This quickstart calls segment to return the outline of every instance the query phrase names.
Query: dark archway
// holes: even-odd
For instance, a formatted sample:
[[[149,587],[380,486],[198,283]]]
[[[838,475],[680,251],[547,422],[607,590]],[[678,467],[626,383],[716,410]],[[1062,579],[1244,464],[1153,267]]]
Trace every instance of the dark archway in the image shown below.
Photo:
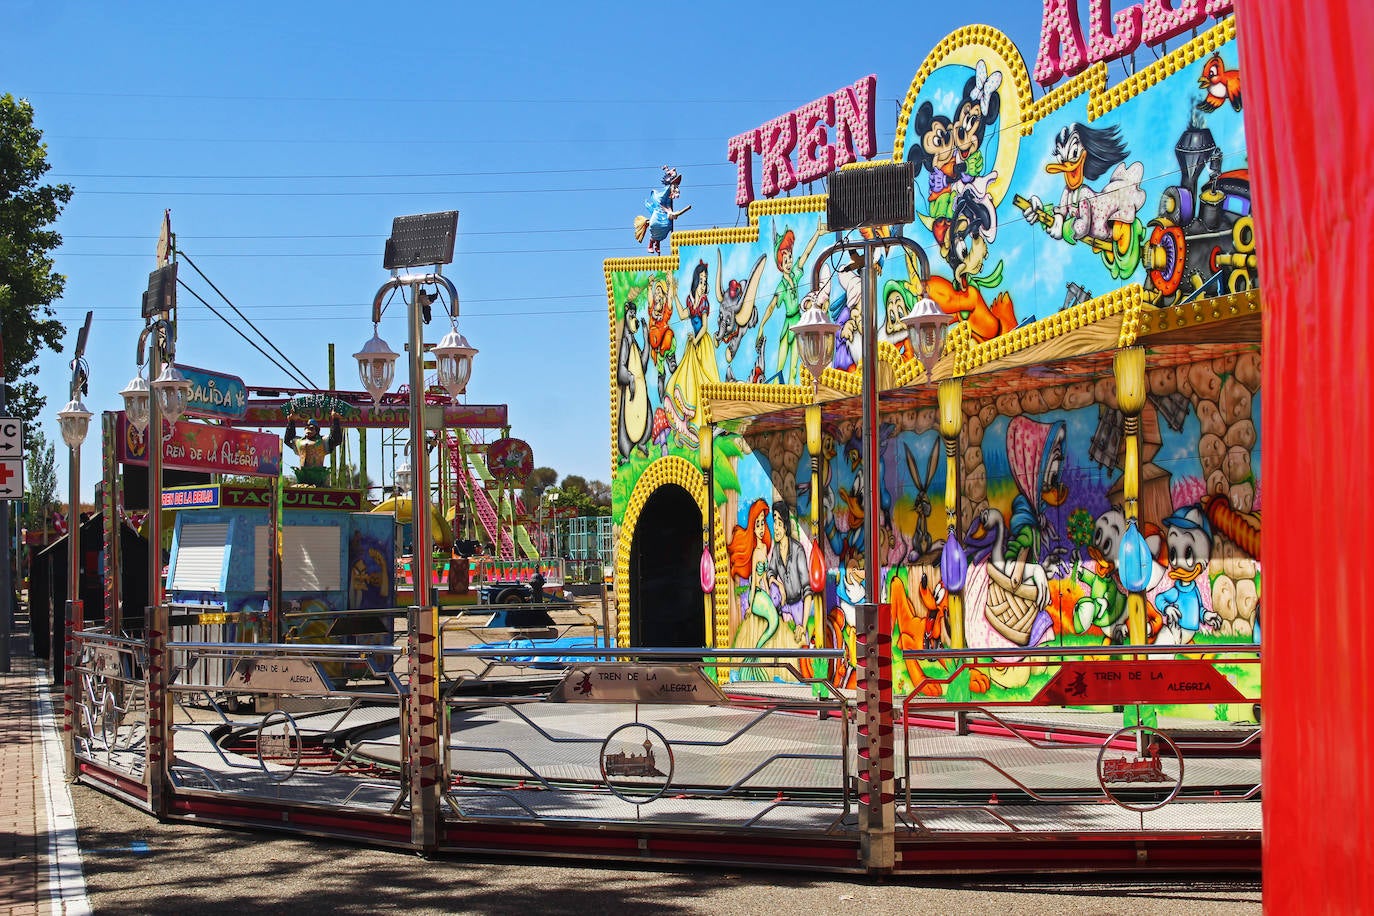
[[[675,485],[664,485],[655,490],[646,502],[637,520],[630,553],[630,643],[635,646],[652,646],[706,648],[705,600],[700,585],[700,559],[703,551],[701,510],[687,490]]]

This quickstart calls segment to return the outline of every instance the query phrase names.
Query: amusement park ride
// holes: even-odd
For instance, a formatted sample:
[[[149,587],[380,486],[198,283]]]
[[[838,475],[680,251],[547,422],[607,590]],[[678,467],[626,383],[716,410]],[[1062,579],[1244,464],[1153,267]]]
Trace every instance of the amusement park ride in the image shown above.
[[[901,107],[892,162],[854,163],[831,176],[829,194],[752,201],[751,155],[762,158],[766,198],[801,174],[874,155],[876,77],[864,79],[729,141],[750,221],[737,228],[671,233],[683,176],[671,167],[647,205],[658,221],[650,256],[607,260],[615,615],[578,642],[518,632],[474,644],[454,624],[484,598],[498,609],[563,585],[562,561],[539,555],[515,493],[532,460],[527,444],[507,436],[506,406],[461,403],[475,351],[457,331],[458,291],[441,269],[451,256],[456,213],[397,220],[383,265],[394,272],[372,300],[373,337],[356,353],[364,392],[265,390],[204,370],[233,404],[184,405],[219,424],[152,422],[154,505],[176,510],[166,597],[154,596],[142,640],[124,636],[112,587],[110,628],[74,632],[69,716],[74,772],[160,815],[343,835],[430,851],[480,850],[719,863],[724,835],[737,862],[877,873],[960,870],[1253,869],[1259,853],[1259,403],[1262,340],[1248,174],[1224,168],[1217,140],[1244,145],[1236,109],[1195,113],[1176,143],[1159,140],[1159,111],[1191,110],[1209,58],[1235,63],[1234,21],[1225,16],[1109,91],[1103,50],[1068,83],[1034,99],[1028,66],[1007,37],[984,25],[959,30],[923,61]],[[304,461],[319,463],[337,430],[410,427],[409,480],[375,509],[356,491],[284,484],[277,435],[293,421],[306,424]],[[159,466],[263,477],[270,485],[160,491]],[[385,307],[399,300],[408,316],[408,389],[390,396],[398,355],[375,332]],[[127,421],[104,417],[107,471],[152,457]],[[434,352],[437,385],[425,379],[423,332],[437,305],[454,323]],[[1060,2],[1045,5],[1060,69],[1078,67]],[[1155,44],[1201,25],[1151,22]]]

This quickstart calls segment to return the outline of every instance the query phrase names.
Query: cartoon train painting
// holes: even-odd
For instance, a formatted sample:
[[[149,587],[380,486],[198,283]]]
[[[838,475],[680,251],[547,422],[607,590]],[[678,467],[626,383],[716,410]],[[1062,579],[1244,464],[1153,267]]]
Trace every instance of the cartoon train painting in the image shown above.
[[[1147,287],[1157,294],[1156,305],[1165,306],[1247,290],[1256,285],[1256,249],[1248,169],[1222,171],[1223,152],[1196,112],[1188,129],[1183,132],[1175,146],[1181,181],[1160,194],[1159,215],[1149,223],[1145,258]]]

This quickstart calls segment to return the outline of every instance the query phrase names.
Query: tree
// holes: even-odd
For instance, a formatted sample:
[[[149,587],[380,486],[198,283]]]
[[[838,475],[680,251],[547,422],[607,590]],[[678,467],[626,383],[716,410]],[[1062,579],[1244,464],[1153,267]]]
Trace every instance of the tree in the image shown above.
[[[48,442],[40,426],[33,424],[27,469],[28,485],[25,497],[25,509],[24,526],[31,531],[41,531],[46,529],[55,503],[58,483],[55,467],[55,446]]]
[[[50,304],[64,292],[65,276],[55,272],[50,253],[62,243],[60,234],[44,228],[54,223],[73,194],[69,184],[43,185],[38,182],[49,169],[41,131],[33,125],[33,107],[25,100],[6,94],[0,97],[0,345],[3,349],[3,372],[7,409],[28,422],[27,453],[35,454],[33,446],[40,434],[34,420],[47,402],[32,380],[36,375],[36,358],[43,346],[60,353],[64,330]]]
[[[558,478],[558,474],[556,470],[550,467],[537,467],[531,473],[521,493],[521,497],[527,507],[537,505],[543,493],[555,484]]]
[[[588,483],[585,478],[577,475],[569,475],[564,477],[559,487],[558,506],[562,509],[568,506],[574,507],[576,517],[610,515],[609,499],[603,504],[593,495],[593,491],[599,488],[609,492],[609,487],[599,482]]]

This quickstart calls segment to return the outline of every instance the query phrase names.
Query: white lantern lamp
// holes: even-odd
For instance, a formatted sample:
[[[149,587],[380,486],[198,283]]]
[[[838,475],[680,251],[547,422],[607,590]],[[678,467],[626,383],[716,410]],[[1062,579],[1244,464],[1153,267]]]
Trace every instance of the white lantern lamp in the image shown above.
[[[943,312],[937,304],[927,296],[922,296],[902,322],[906,327],[909,339],[916,357],[929,375],[933,367],[940,357],[946,332],[954,317]]]
[[[439,384],[455,399],[462,394],[471,375],[473,358],[478,352],[454,326],[433,349],[436,360]]]
[[[151,393],[148,382],[141,374],[136,375],[120,393],[125,403],[125,413],[129,423],[141,436],[148,426],[149,418]]]
[[[396,467],[394,474],[394,479],[395,487],[398,493],[404,493],[409,491],[412,483],[413,472],[409,461],[403,461],[400,465]]]
[[[836,331],[840,330],[840,325],[830,321],[826,312],[813,302],[790,329],[798,341],[802,363],[812,376],[814,389],[818,392],[820,377],[825,368],[833,364]]]
[[[389,390],[394,379],[395,363],[399,357],[378,335],[375,323],[374,334],[353,357],[357,360],[360,380],[364,388],[372,398],[375,406],[379,405],[381,397]]]
[[[173,425],[184,415],[192,383],[172,363],[165,365],[160,375],[152,384],[153,395],[157,397],[160,414],[169,425]]]
[[[71,400],[58,414],[59,423],[62,437],[67,446],[72,449],[79,449],[87,436],[92,414],[77,396]]]

